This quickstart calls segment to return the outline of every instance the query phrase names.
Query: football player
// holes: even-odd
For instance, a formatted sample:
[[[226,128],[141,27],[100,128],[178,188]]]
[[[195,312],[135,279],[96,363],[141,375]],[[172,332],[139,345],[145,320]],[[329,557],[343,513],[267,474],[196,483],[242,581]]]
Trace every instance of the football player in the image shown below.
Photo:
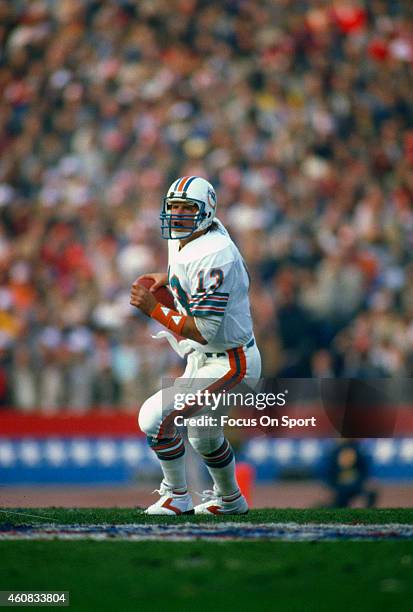
[[[182,344],[186,353],[190,350],[184,375],[176,382],[195,383],[195,387],[217,394],[223,390],[236,389],[243,380],[258,380],[261,372],[261,358],[254,338],[248,293],[249,277],[243,258],[222,223],[216,218],[217,200],[214,187],[202,177],[190,176],[173,181],[164,199],[160,217],[163,237],[168,240],[169,256],[168,273],[151,273],[139,278],[132,286],[130,303],[160,323],[172,333],[162,332],[179,352]],[[165,405],[165,392],[161,390],[144,402],[139,412],[139,425],[160,462],[164,477],[159,490],[160,499],[145,511],[149,514],[169,515],[192,514],[245,514],[249,509],[236,481],[234,453],[219,424],[204,432],[196,427],[188,427],[188,440],[205,463],[214,483],[212,491],[203,491],[203,502],[194,507],[192,498],[187,489],[184,442],[174,424],[175,416],[194,417],[200,414],[215,414],[202,402],[185,406],[178,411],[173,402]],[[169,285],[174,295],[175,309],[167,308],[155,300],[154,293],[162,285]],[[149,290],[138,283],[142,278],[149,278],[154,282]],[[175,335],[187,338],[178,344]]]

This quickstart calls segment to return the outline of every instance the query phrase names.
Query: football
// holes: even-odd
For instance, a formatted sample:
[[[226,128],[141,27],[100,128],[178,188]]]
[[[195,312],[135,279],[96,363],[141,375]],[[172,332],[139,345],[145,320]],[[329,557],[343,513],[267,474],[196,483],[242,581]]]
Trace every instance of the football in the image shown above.
[[[167,307],[172,309],[176,309],[173,296],[172,294],[166,286],[161,286],[154,292],[154,296],[158,302]],[[141,286],[143,286],[149,290],[153,283],[153,280],[149,278],[143,278],[138,281]]]

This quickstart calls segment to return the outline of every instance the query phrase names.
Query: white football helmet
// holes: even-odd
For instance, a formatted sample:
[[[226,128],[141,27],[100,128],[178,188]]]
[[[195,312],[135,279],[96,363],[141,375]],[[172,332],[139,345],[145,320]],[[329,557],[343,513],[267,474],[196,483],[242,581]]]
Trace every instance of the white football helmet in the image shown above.
[[[166,196],[163,200],[161,215],[160,213],[162,237],[166,239],[180,239],[187,238],[195,232],[207,229],[213,222],[216,212],[217,200],[214,188],[208,181],[200,177],[192,176],[186,176],[174,181],[169,188]],[[171,203],[178,202],[192,203],[198,207],[196,214],[180,215],[175,215],[171,213]],[[184,227],[187,232],[177,231],[174,229],[174,225],[183,221],[192,221],[191,227]]]

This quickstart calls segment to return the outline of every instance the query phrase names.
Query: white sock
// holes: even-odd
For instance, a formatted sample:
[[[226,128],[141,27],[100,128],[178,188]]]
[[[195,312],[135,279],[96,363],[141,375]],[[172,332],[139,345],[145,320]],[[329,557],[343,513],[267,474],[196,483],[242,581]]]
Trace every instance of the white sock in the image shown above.
[[[215,451],[206,454],[202,454],[203,459],[210,474],[218,491],[221,496],[231,495],[239,491],[239,487],[235,475],[235,458],[231,447],[228,441],[224,438],[223,442]]]
[[[223,496],[231,495],[239,491],[239,486],[236,479],[235,470],[235,459],[231,459],[233,460],[226,466],[222,468],[213,468],[206,466],[209,472],[220,495]]]
[[[174,492],[178,493],[184,493],[187,489],[185,459],[185,445],[180,435],[176,431],[172,438],[154,439],[148,437],[148,441],[152,449],[156,454],[159,460],[166,484],[172,487]]]
[[[165,461],[160,459],[160,463],[164,478],[165,483],[173,488],[173,492],[178,494],[187,492],[186,470],[185,463],[185,455],[172,460]]]

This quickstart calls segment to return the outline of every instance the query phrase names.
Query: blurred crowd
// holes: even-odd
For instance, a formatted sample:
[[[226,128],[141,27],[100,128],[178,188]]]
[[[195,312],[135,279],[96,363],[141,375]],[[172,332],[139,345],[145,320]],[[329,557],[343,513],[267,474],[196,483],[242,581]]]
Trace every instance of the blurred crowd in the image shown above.
[[[107,0],[0,0],[0,405],[52,412],[66,406],[82,411],[94,406],[134,409],[164,376],[180,374],[182,363],[165,342],[151,339],[159,327],[129,305],[129,285],[141,273],[166,269],[166,245],[159,233],[159,204],[171,180],[183,175],[200,175],[209,179],[217,189],[219,214],[244,254],[252,277],[251,297],[258,345],[263,353],[265,376],[412,376],[413,368],[413,4],[400,0]]]

